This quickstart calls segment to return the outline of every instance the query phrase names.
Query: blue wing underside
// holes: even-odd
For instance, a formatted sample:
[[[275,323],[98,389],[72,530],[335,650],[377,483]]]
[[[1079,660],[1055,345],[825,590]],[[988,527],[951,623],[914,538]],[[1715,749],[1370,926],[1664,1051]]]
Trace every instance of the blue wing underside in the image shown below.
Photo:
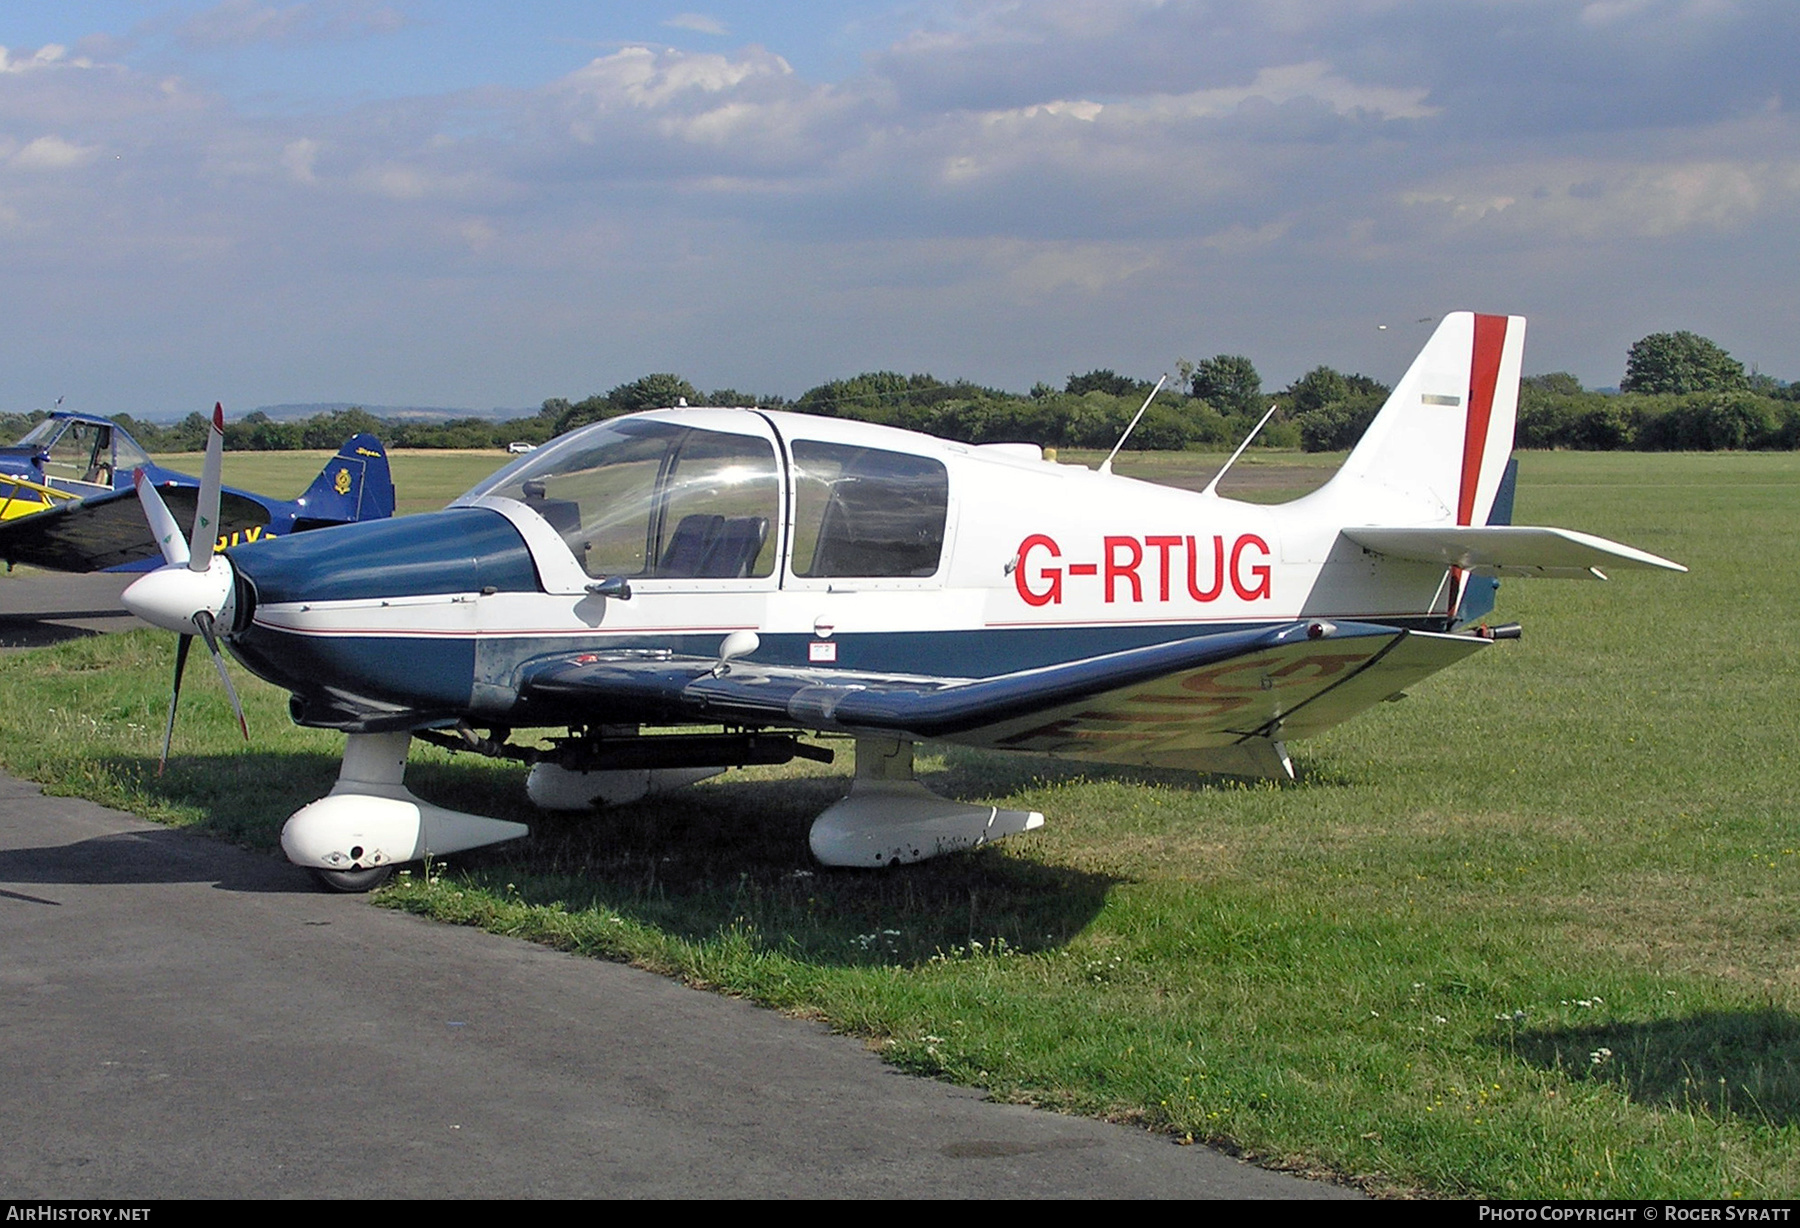
[[[704,723],[884,735],[1044,753],[1089,761],[1204,767],[1218,761],[1218,751],[1248,742],[1294,739],[1317,734],[1487,645],[1475,636],[1427,633],[1374,624],[1300,622],[1272,628],[1203,636],[984,679],[860,675],[831,670],[760,666],[742,658],[721,670],[713,660],[593,653],[546,659],[528,667],[519,685],[525,707],[565,719],[584,712],[590,721],[635,721],[648,724]]]

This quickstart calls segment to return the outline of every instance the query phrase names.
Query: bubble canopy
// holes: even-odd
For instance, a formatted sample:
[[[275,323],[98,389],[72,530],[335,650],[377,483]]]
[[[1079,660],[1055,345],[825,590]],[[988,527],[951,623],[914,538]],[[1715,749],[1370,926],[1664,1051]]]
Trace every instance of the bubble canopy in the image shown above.
[[[523,503],[554,528],[591,577],[726,579],[769,576],[774,571],[780,508],[779,469],[766,426],[750,415],[714,412],[696,421],[638,416],[604,421],[571,434],[510,463],[457,502],[497,496]],[[743,432],[717,429],[720,424],[742,423]]]
[[[831,421],[745,410],[683,409],[613,419],[579,430],[509,464],[458,502],[496,496],[524,505],[554,529],[590,576],[653,579],[751,579],[771,577],[782,564],[783,532],[786,536],[786,575],[794,582],[849,577],[921,580],[937,575],[942,562],[949,497],[948,472],[937,458],[874,445],[872,437]],[[881,442],[906,438],[899,432],[884,432]],[[778,434],[789,437],[785,452],[778,448]],[[810,439],[812,433],[837,434],[840,438]]]

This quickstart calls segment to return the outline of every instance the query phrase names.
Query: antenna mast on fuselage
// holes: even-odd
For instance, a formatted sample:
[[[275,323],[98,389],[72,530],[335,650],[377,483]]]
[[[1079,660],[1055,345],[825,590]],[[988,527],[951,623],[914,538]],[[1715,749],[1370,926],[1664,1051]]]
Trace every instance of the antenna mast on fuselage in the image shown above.
[[[1112,471],[1112,462],[1145,412],[1167,379],[1166,371],[1159,379],[1149,395],[1132,419],[1109,455],[1099,468],[1099,472],[1109,475]]]
[[[1216,494],[1216,488],[1225,475],[1277,410],[1279,405],[1272,403],[1263,416],[1201,493],[1205,495]]]

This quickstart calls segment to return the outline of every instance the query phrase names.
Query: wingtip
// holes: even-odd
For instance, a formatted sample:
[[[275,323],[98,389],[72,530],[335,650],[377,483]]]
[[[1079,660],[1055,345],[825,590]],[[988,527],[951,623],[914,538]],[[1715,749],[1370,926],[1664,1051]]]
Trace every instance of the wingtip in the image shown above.
[[[212,425],[214,429],[222,433],[224,429],[224,421],[221,401],[215,403],[212,419]]]

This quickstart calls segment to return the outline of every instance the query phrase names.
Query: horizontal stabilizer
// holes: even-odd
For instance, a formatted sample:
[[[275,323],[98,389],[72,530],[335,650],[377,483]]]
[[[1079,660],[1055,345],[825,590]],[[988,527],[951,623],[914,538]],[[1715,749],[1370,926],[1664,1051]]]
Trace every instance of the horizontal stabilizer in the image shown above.
[[[1343,528],[1341,536],[1368,550],[1397,559],[1460,568],[1480,575],[1567,578],[1589,578],[1608,568],[1651,568],[1685,572],[1686,566],[1624,544],[1575,531],[1549,527],[1490,525],[1482,526],[1390,527],[1371,526]]]

